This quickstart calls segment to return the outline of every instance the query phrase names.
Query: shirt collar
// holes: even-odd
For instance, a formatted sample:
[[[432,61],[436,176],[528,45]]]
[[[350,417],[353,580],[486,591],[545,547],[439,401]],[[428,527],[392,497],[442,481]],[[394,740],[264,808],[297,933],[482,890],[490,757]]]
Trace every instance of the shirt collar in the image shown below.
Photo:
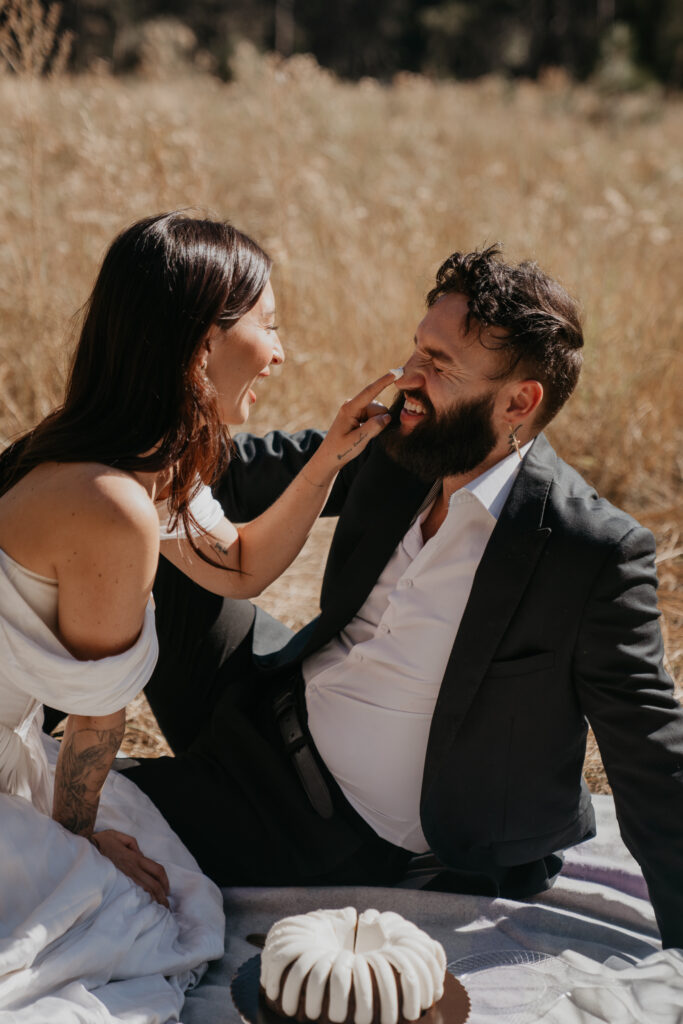
[[[517,454],[513,452],[457,491],[451,497],[451,501],[464,490],[469,491],[482,505],[494,519],[498,519],[511,490],[522,462]],[[523,458],[531,447],[532,442],[530,440],[520,451]]]

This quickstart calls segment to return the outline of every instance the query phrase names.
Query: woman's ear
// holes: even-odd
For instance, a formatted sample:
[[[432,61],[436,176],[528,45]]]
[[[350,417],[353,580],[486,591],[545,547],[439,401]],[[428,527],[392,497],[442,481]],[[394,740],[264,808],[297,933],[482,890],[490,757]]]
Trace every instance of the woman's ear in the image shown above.
[[[208,365],[208,361],[212,348],[212,330],[210,330],[202,342],[197,353],[195,365],[199,368],[202,373],[206,372]]]
[[[202,351],[206,353],[210,353],[212,349],[215,329],[216,327],[212,326],[207,333],[202,344],[202,347],[200,351]]]

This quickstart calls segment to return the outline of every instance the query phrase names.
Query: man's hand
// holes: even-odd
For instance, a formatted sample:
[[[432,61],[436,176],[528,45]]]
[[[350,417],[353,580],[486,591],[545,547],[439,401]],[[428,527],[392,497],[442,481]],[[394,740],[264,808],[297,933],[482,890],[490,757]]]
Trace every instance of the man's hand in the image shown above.
[[[114,865],[148,893],[155,901],[168,908],[169,882],[163,866],[143,855],[140,850],[135,838],[115,830],[104,830],[93,834],[92,841],[102,855],[111,860]]]

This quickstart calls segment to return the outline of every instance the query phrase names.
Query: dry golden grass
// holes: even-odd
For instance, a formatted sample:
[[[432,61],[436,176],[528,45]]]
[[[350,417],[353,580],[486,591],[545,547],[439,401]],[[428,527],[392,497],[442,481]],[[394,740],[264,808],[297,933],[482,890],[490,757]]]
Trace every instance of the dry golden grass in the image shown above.
[[[607,102],[554,76],[542,85],[485,80],[472,84],[440,83],[403,75],[389,88],[370,82],[342,84],[304,57],[280,63],[244,48],[235,61],[236,80],[227,85],[201,75],[167,82],[82,78],[0,77],[0,380],[3,395],[0,435],[8,437],[46,413],[58,399],[69,348],[69,317],[86,297],[106,246],[118,229],[144,214],[179,207],[194,207],[228,219],[256,237],[276,257],[275,284],[288,362],[263,390],[249,427],[256,431],[328,423],[340,401],[366,380],[406,357],[435,269],[449,252],[502,239],[509,259],[532,257],[582,299],[586,322],[586,367],[579,390],[548,433],[559,451],[605,494],[653,529],[658,539],[668,668],[677,676],[683,660],[683,619],[680,499],[683,441],[680,411],[681,355],[681,207],[683,111],[679,100]],[[319,570],[330,526],[322,524],[296,566],[261,599],[266,607],[294,626],[316,611]],[[153,749],[162,749],[142,712],[133,720]]]

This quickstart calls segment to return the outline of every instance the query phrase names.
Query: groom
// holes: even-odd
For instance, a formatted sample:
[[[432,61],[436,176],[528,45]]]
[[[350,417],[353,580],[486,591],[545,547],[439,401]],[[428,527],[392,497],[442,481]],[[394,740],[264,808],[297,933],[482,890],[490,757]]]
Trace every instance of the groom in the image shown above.
[[[320,616],[294,636],[246,602],[223,601],[193,585],[162,558],[155,590],[162,656],[147,695],[177,757],[145,761],[128,773],[151,796],[209,874],[222,884],[383,884],[400,878],[411,856],[431,850],[445,868],[439,883],[455,891],[525,898],[550,886],[561,866],[561,851],[594,835],[594,811],[581,776],[588,720],[595,732],[614,795],[623,840],[642,866],[665,945],[683,946],[683,714],[664,669],[655,591],[654,542],[650,533],[600,497],[556,455],[541,431],[567,400],[579,376],[583,338],[575,300],[534,264],[506,265],[494,249],[452,256],[440,268],[402,378],[390,428],[340,474],[325,512],[340,516],[324,574]],[[246,522],[272,502],[320,443],[320,433],[237,438],[237,454],[216,492],[230,519]]]

